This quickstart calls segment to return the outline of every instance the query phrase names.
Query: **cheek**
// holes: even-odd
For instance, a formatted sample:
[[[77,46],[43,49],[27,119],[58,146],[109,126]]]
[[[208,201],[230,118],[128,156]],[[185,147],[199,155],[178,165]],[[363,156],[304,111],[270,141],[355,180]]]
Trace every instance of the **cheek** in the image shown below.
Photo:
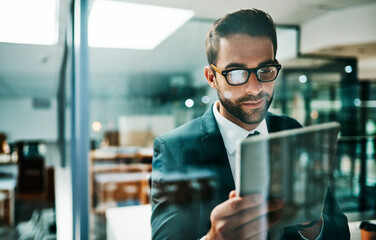
[[[223,97],[227,99],[231,99],[233,95],[231,91],[224,91]]]
[[[222,97],[223,98],[228,100],[232,100],[232,99],[236,98],[236,97],[238,94],[236,90],[237,89],[234,89],[228,86],[224,86],[223,83],[221,86],[217,85],[218,87],[218,91]]]
[[[265,85],[263,87],[264,92],[269,93],[267,94],[271,95],[273,94],[275,82],[271,82],[269,83],[265,83]]]
[[[222,97],[228,100],[235,101],[239,98],[244,97],[244,90],[240,87],[230,87],[226,86],[228,87],[223,87],[220,92],[221,92]]]

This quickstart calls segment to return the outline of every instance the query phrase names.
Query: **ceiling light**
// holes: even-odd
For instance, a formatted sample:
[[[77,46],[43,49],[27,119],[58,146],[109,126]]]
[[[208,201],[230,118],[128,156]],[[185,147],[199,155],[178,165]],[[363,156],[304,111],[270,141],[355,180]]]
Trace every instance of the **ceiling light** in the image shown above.
[[[95,121],[92,123],[92,127],[93,131],[98,132],[101,130],[101,123],[99,121]]]
[[[112,48],[145,49],[153,49],[177,29],[190,19],[194,15],[193,11],[187,10],[148,5],[129,3],[117,1],[110,1],[98,0],[94,2],[89,18],[89,46],[93,47]]]
[[[201,103],[208,104],[210,101],[210,97],[208,96],[203,96],[201,100],[203,102]]]
[[[185,106],[188,108],[192,108],[194,105],[194,101],[191,99],[187,99],[185,102]]]
[[[58,36],[58,22],[56,5],[59,1],[45,0],[2,0],[0,3],[0,42],[27,44],[52,45],[57,44]]]
[[[300,75],[299,78],[299,82],[302,83],[306,83],[307,81],[308,80],[306,75]]]
[[[345,72],[347,73],[351,73],[352,71],[352,67],[349,65],[348,64],[345,68]]]
[[[354,99],[354,104],[356,107],[360,107],[362,102],[361,101],[359,98],[355,98],[357,99]]]
[[[366,133],[370,135],[374,135],[376,132],[376,127],[374,121],[369,119],[368,121],[367,119],[366,128]]]

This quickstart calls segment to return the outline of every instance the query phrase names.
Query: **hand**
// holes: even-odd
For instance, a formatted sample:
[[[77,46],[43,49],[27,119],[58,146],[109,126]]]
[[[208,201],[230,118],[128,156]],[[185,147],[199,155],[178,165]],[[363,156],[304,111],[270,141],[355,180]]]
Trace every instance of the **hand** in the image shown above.
[[[273,224],[279,221],[278,212],[283,207],[283,203],[279,200],[272,200],[266,203],[260,194],[254,194],[242,197],[236,196],[235,191],[231,191],[228,200],[216,206],[213,210],[210,217],[211,223],[211,228],[206,236],[206,239],[211,240],[238,239],[236,240],[245,239],[266,239],[268,227]]]

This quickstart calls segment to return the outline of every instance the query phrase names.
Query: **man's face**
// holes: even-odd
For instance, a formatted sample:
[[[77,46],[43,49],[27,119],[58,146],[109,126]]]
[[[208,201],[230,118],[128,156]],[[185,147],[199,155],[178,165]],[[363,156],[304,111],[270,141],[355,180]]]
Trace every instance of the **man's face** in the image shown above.
[[[220,113],[226,118],[244,128],[249,130],[253,129],[263,120],[272,100],[274,88],[274,81],[270,82],[259,82],[254,72],[250,75],[248,80],[245,84],[237,86],[232,86],[227,83],[223,75],[216,73],[214,76],[214,80],[211,86],[217,90],[220,102]],[[216,65],[221,71],[239,68],[254,68],[269,64],[275,63],[274,58],[274,52],[272,43],[270,39],[266,37],[251,37],[247,35],[237,34],[221,39],[220,44],[220,48]]]

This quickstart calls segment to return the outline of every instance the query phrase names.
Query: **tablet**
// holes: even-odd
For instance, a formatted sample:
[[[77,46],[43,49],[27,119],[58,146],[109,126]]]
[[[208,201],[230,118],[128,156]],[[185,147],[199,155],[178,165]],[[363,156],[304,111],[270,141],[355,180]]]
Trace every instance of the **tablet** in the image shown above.
[[[276,198],[281,199],[284,203],[284,207],[282,211],[282,220],[276,225],[281,226],[288,226],[318,220],[321,216],[328,185],[333,173],[338,135],[340,128],[339,123],[331,122],[302,128],[272,133],[267,136],[255,136],[244,140],[239,144],[236,159],[236,178],[237,194],[240,196],[256,193],[261,193],[267,199]]]

